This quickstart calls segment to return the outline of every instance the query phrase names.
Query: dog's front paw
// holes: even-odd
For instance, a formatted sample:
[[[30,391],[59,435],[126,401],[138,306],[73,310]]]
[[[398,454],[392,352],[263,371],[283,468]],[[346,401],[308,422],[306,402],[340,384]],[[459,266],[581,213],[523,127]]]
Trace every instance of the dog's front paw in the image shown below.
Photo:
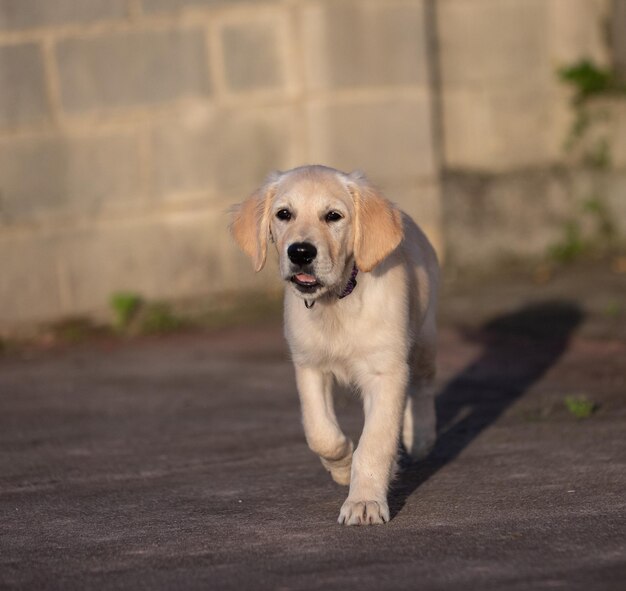
[[[352,525],[369,525],[382,524],[388,522],[390,518],[388,505],[386,501],[377,501],[371,500],[355,501],[347,499],[342,506],[338,520],[339,524]]]

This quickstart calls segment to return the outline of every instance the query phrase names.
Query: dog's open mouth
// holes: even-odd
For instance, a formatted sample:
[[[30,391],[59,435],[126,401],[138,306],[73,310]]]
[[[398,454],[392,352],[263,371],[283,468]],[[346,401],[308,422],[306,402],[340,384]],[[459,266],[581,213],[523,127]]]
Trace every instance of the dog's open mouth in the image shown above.
[[[321,285],[314,276],[306,273],[297,273],[291,277],[291,281],[297,286],[299,290],[308,293],[315,291]]]

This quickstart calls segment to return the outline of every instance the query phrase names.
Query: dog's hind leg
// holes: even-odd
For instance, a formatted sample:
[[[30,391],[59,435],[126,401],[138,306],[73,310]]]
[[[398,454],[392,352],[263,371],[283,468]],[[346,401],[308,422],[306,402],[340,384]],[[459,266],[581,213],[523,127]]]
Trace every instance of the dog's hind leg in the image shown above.
[[[425,458],[433,448],[436,438],[436,418],[434,398],[435,394],[432,379],[416,380],[409,386],[404,415],[402,434],[402,443],[406,451],[413,460],[420,460]]]
[[[332,389],[333,375],[314,368],[296,366],[296,377],[301,404],[302,416],[306,439],[310,449],[320,456],[321,462],[338,484],[349,485],[353,452],[353,444],[344,434],[339,427],[334,411]]]
[[[433,448],[436,438],[436,420],[434,379],[435,373],[435,349],[434,340],[431,344],[416,345],[413,355],[411,376],[407,392],[407,397],[403,420],[402,437],[402,442],[406,451],[413,460],[420,460],[425,458]]]

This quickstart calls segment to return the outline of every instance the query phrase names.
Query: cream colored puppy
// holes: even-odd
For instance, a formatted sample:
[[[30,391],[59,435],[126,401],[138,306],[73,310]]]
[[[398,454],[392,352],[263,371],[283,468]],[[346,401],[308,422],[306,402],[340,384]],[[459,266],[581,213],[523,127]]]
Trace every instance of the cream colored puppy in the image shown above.
[[[257,272],[265,265],[268,242],[275,242],[279,257],[280,272],[287,285],[285,296],[285,333],[293,358],[307,442],[337,483],[351,487],[340,511],[339,522],[349,525],[384,523],[390,519],[386,493],[394,473],[400,441],[415,459],[426,455],[435,441],[435,416],[432,384],[435,370],[438,264],[433,248],[416,224],[371,186],[361,173],[348,174],[322,166],[305,166],[282,173],[273,173],[259,190],[234,210],[232,229],[235,240],[252,259]],[[363,399],[365,420],[357,450],[340,429],[334,412],[332,388],[334,381],[358,387]]]

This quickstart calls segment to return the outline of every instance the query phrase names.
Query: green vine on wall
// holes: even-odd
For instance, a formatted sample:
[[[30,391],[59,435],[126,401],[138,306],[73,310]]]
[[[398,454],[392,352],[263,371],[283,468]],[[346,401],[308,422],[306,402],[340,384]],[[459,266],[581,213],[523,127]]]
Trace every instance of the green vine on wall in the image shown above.
[[[590,60],[585,59],[558,70],[559,79],[573,89],[572,104],[574,118],[563,147],[574,164],[600,171],[609,169],[612,165],[610,134],[612,130],[611,120],[612,114],[606,99],[626,99],[626,85],[620,81],[613,70],[597,66]],[[563,224],[560,239],[548,248],[548,259],[560,263],[568,263],[592,253],[607,253],[613,251],[618,243],[617,230],[604,191],[603,175],[595,174],[592,178],[592,186],[589,196],[574,208],[569,218]]]
[[[611,167],[611,154],[609,137],[604,133],[594,138],[592,132],[595,124],[610,124],[610,113],[608,109],[598,105],[597,99],[617,97],[626,98],[626,85],[619,80],[615,72],[611,69],[598,66],[588,59],[584,59],[571,65],[563,67],[558,70],[558,75],[561,81],[573,88],[572,106],[574,110],[575,116],[567,138],[565,142],[565,150],[569,153],[578,152],[580,161],[584,165],[599,169]]]
[[[558,71],[560,79],[564,82],[573,86],[576,92],[573,100],[575,104],[581,103],[595,96],[601,96],[609,94],[618,94],[626,92],[626,86],[619,81],[615,73],[611,69],[599,67],[586,58],[574,64],[562,68]]]

